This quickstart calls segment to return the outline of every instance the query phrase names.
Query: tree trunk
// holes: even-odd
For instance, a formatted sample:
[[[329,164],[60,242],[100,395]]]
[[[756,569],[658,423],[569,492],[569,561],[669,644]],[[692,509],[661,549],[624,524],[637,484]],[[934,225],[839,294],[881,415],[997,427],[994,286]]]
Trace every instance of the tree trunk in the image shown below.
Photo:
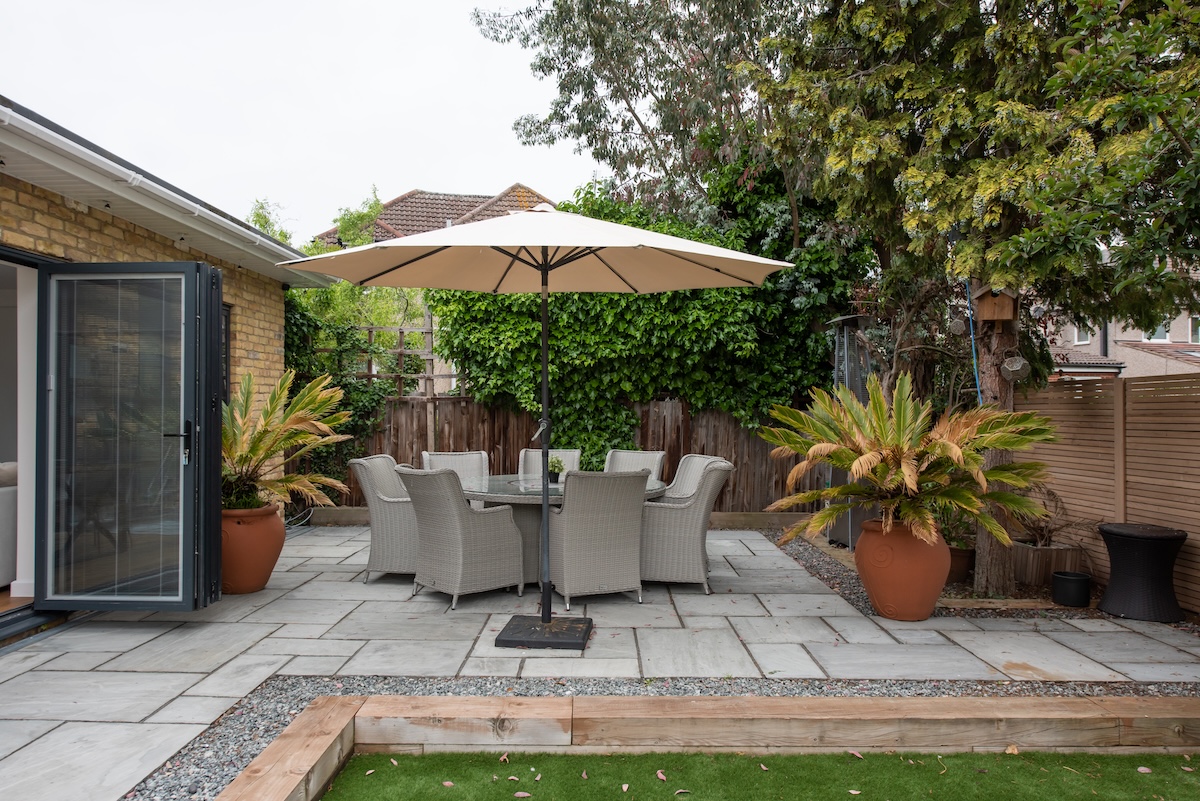
[[[1017,348],[1015,322],[977,322],[978,339],[979,380],[983,402],[1005,411],[1011,411],[1013,407],[1013,391],[1012,382],[1004,378],[1000,371],[1001,362]],[[974,589],[977,594],[988,596],[1012,596],[1016,589],[1011,549],[1004,546],[982,530],[977,538]],[[991,467],[1011,460],[1011,453],[1006,451],[992,451],[985,455],[985,467]]]

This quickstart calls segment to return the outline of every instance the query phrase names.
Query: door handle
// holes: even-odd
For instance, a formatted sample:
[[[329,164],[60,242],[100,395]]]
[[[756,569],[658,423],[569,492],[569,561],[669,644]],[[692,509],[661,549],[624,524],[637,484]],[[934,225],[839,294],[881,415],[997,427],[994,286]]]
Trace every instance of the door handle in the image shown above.
[[[182,464],[187,465],[190,461],[190,453],[192,441],[192,433],[193,425],[192,421],[188,420],[184,422],[184,429],[183,433],[165,433],[161,435],[165,438],[183,438],[182,459]]]

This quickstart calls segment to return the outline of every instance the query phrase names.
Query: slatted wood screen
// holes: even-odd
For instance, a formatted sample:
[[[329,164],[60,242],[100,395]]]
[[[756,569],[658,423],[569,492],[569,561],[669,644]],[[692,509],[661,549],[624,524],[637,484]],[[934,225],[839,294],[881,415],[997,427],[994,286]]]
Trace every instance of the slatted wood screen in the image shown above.
[[[1047,414],[1057,426],[1058,442],[1040,445],[1031,456],[1050,465],[1053,486],[1073,519],[1153,524],[1181,529],[1190,533],[1175,565],[1175,591],[1182,607],[1200,612],[1200,374],[1140,378],[1058,381],[1046,390],[1015,401],[1015,409]],[[1076,537],[1085,548],[1094,576],[1107,582],[1109,571],[1107,552],[1098,531]]]
[[[695,452],[729,459],[736,468],[715,506],[716,511],[757,512],[785,494],[786,477],[797,459],[774,460],[769,457],[771,447],[752,431],[743,428],[729,415],[718,412],[692,413],[682,401],[660,401],[634,405],[641,422],[634,439],[640,449],[666,451],[663,479],[669,482],[682,455]],[[381,427],[366,451],[370,453],[389,453],[400,463],[421,464],[421,450],[487,450],[493,473],[516,473],[521,448],[531,447],[530,440],[538,425],[533,415],[488,407],[463,397],[401,397],[388,401]],[[350,505],[363,505],[363,499],[351,479]],[[806,488],[821,478],[813,473]]]

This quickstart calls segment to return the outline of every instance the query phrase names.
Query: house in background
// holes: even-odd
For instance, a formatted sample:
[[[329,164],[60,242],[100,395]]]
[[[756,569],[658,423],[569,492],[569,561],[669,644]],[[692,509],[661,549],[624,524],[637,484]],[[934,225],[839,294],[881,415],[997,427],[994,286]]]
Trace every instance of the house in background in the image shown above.
[[[265,390],[283,371],[283,291],[288,286],[320,286],[332,283],[319,275],[277,268],[275,263],[304,256],[300,252],[6,98],[0,97],[0,365],[0,459],[15,475],[10,507],[0,502],[0,606],[0,638],[15,624],[13,608],[48,610],[194,607],[214,598],[214,575],[206,541],[215,535],[206,516],[219,507],[219,404],[230,383],[251,371]]]
[[[1089,374],[1099,375],[1119,374],[1123,377],[1141,377],[1200,372],[1200,316],[1181,315],[1152,331],[1133,329],[1109,323],[1095,330],[1068,325],[1059,330],[1058,344],[1052,350],[1058,372],[1068,375]]]

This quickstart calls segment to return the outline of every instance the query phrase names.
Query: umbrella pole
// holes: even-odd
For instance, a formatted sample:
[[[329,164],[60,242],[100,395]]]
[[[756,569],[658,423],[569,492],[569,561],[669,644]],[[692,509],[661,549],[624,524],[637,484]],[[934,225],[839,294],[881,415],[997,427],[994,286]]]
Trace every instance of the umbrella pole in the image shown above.
[[[540,535],[541,616],[514,615],[498,635],[495,642],[497,647],[549,648],[585,650],[593,625],[591,619],[584,617],[559,617],[556,621],[551,618],[552,592],[550,577],[549,518],[550,511],[549,496],[550,484],[549,480],[550,404],[548,365],[549,318],[548,313],[548,279],[549,267],[548,248],[543,246],[541,272],[541,318],[542,444],[542,493]]]

